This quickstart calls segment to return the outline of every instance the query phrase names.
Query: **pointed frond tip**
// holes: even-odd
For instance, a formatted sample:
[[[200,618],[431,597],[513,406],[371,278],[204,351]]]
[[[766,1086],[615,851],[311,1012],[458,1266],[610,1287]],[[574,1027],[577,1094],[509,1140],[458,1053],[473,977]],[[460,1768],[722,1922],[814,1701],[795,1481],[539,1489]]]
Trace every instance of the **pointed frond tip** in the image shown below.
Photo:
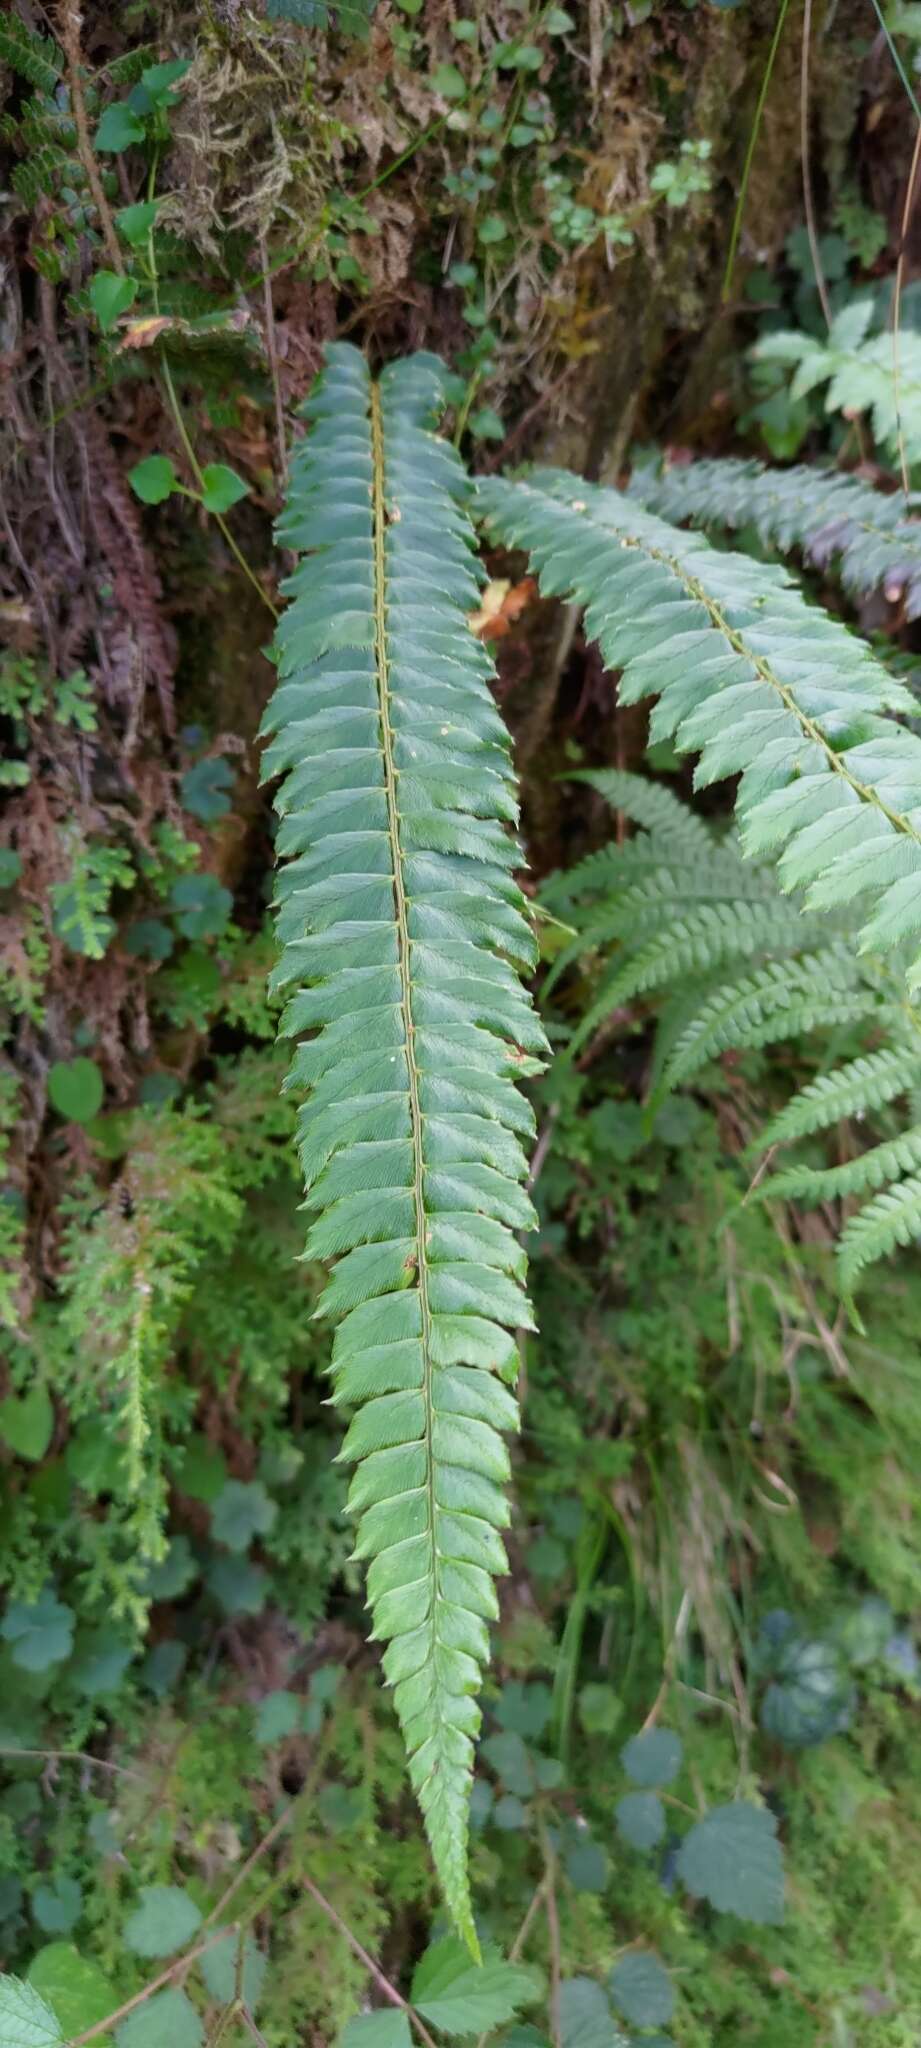
[[[744,850],[751,856],[771,854],[783,888],[801,891],[808,910],[827,912],[855,902],[855,940],[860,951],[894,954],[907,968],[909,988],[921,987],[921,739],[884,714],[915,711],[915,700],[844,626],[806,601],[785,570],[712,548],[700,535],[678,530],[617,491],[582,483],[564,472],[536,471],[523,483],[488,478],[479,486],[478,503],[489,527],[504,543],[527,549],[544,591],[584,605],[586,632],[597,641],[608,665],[621,671],[620,702],[657,697],[650,721],[651,740],[671,739],[680,750],[697,753],[696,786],[739,775],[737,811]]]
[[[359,353],[335,344],[307,407],[309,433],[296,449],[279,538],[298,554],[277,636],[278,687],[266,717],[265,775],[279,774],[278,987],[288,994],[281,1030],[298,1041],[288,1084],[301,1099],[297,1139],[312,1223],[306,1253],[334,1263],[319,1309],[338,1320],[332,1355],[333,1398],[352,1412],[341,1455],[356,1465],[349,1498],[373,1618],[444,1897],[459,1931],[477,1953],[467,1874],[467,1819],[481,1674],[497,1609],[493,1578],[507,1568],[501,1536],[509,1463],[503,1433],[517,1426],[515,1328],[532,1324],[517,1233],[532,1226],[524,1156],[534,1117],[516,1082],[541,1068],[547,1044],[518,975],[533,964],[536,948],[515,872],[517,804],[507,735],[490,693],[491,662],[466,625],[480,588],[462,465],[428,424],[440,398],[440,364],[424,355],[391,365],[374,384]]]

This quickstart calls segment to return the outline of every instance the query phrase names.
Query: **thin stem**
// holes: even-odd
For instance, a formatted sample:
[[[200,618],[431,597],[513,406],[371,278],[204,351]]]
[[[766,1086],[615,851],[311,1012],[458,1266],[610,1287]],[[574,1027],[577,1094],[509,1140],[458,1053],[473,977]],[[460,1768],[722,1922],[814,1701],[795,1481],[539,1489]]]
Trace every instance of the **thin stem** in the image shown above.
[[[67,62],[68,83],[77,138],[77,152],[90,188],[110,262],[118,275],[123,276],[126,268],[105,194],[90,135],[81,77],[80,12],[74,0],[62,0],[59,16],[62,42]]]
[[[287,480],[286,435],[284,412],[281,393],[275,320],[265,232],[260,230],[259,245],[262,275],[266,344],[272,383],[276,424],[278,469],[280,486],[283,490]]]
[[[308,1876],[302,1874],[301,1881],[307,1891],[365,1967],[389,2002],[403,2010],[427,2048],[436,2048],[436,2044],[419,2016],[383,1973],[346,1924],[331,1903]]]
[[[562,1975],[560,1930],[555,1887],[556,1859],[542,1818],[539,1822],[539,1834],[545,1865],[544,1901],[546,1911],[550,1952],[550,1992],[549,2009],[550,2031],[553,2048],[561,2048],[560,1988]]]
[[[895,68],[917,119],[921,123],[921,107],[911,85],[889,27],[886,21],[878,0],[871,0]]]
[[[749,135],[732,227],[728,254],[722,289],[723,304],[730,299],[734,269],[754,155],[758,140],[768,91],[790,1],[782,0],[759,91],[752,127]]]
[[[140,1783],[147,1783],[145,1773],[94,1756],[87,1752],[75,1749],[24,1748],[12,1746],[0,1746],[0,1756],[16,1759],[20,1758],[79,1761],[106,1772],[132,1779]]]
[[[225,1910],[230,1901],[258,1863],[291,1821],[296,1807],[292,1803],[275,1821],[242,1866],[217,1903],[206,1917],[202,1925],[207,1926]]]
[[[183,448],[200,491],[204,491],[204,477],[185,425],[167,357],[165,353],[161,360],[161,368],[169,400],[170,406]],[[266,593],[257,576],[236,542],[223,516],[218,513],[212,513],[230,551],[262,602],[276,621],[279,616],[278,610]]]
[[[802,183],[807,232],[817,291],[826,325],[830,328],[832,324],[832,313],[821,262],[816,225],[811,173],[809,120],[809,68],[812,22],[812,0],[805,0],[801,62],[800,122]]]
[[[164,1986],[170,1983],[204,1954],[236,1930],[232,1927],[221,1929],[174,1961],[171,1965],[119,2007],[66,2043],[66,2048],[82,2048],[84,2044],[109,2031]]]
[[[900,406],[900,329],[901,299],[907,252],[907,241],[921,160],[921,121],[919,119],[901,221],[900,240],[894,286],[892,315],[893,329],[893,392],[901,476],[903,490],[907,496],[911,489]]]

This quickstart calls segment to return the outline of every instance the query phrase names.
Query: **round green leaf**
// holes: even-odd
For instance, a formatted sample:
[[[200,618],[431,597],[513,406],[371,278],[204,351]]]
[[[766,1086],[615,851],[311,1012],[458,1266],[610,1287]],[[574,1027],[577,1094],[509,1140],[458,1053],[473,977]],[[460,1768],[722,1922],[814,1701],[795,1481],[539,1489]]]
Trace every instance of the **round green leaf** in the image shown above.
[[[171,458],[161,455],[151,455],[137,463],[128,473],[128,481],[135,494],[142,502],[153,505],[161,503],[180,487],[180,481]]]
[[[135,279],[102,269],[94,275],[89,287],[89,299],[100,328],[104,335],[112,329],[119,318],[135,300],[138,287]]]
[[[249,494],[249,486],[232,468],[223,464],[209,464],[202,470],[201,485],[201,500],[206,510],[215,514],[223,514],[242,498]]]
[[[665,1812],[661,1801],[655,1791],[627,1793],[618,1803],[615,1810],[615,1820],[619,1834],[634,1848],[643,1852],[649,1852],[663,1840],[665,1833]]]
[[[457,66],[449,63],[442,63],[437,66],[431,77],[431,88],[443,98],[458,102],[466,96],[467,82]]]
[[[626,2020],[638,2027],[667,2025],[672,2017],[675,2003],[673,1987],[667,1972],[657,1957],[647,1951],[633,1951],[621,1957],[611,1972],[609,1986],[612,1999]]]
[[[246,1551],[255,1536],[269,1533],[277,1516],[277,1503],[273,1501],[260,1481],[248,1483],[229,1480],[215,1502],[212,1511],[212,1532],[214,1539],[228,1549],[238,1553]]]
[[[43,1458],[51,1440],[54,1426],[54,1408],[46,1387],[40,1384],[20,1396],[11,1395],[0,1402],[0,1437],[16,1455],[31,1462],[36,1462]]]
[[[126,2018],[116,2030],[115,2039],[118,2048],[202,2048],[204,2030],[198,2013],[185,1992],[176,1988],[167,1988],[153,1996]]]
[[[50,1883],[38,1886],[32,1897],[31,1908],[34,1919],[45,1933],[68,1934],[79,1920],[83,1909],[83,1894],[80,1886],[71,1876],[59,1875]]]
[[[151,1959],[169,1956],[184,1948],[194,1935],[201,1922],[201,1912],[186,1891],[168,1884],[142,1887],[138,1906],[125,1923],[124,1936],[126,1944],[135,1954]]]
[[[775,1816],[768,1810],[745,1802],[734,1802],[713,1809],[687,1834],[677,1857],[676,1871],[693,1896],[706,1898],[717,1910],[726,1911],[759,1924],[774,1925],[783,1923],[783,1869]]]
[[[118,153],[144,140],[144,127],[126,102],[116,102],[104,110],[94,137],[94,146],[97,151]]]
[[[233,903],[231,892],[222,886],[212,873],[196,873],[179,877],[173,885],[170,901],[176,913],[179,929],[185,937],[195,940],[219,935],[225,928]]]
[[[230,809],[229,792],[233,785],[233,773],[226,759],[219,756],[206,758],[198,762],[183,775],[180,782],[181,801],[184,809],[204,822],[212,822]]]
[[[666,1728],[651,1728],[630,1739],[621,1751],[621,1760],[625,1770],[634,1783],[645,1788],[668,1784],[677,1774],[682,1758],[682,1745],[678,1736]]]
[[[229,2005],[235,1995],[238,1945],[239,1937],[229,1933],[225,1940],[206,1950],[200,1959],[199,1967],[210,1995],[215,2002],[223,2006]],[[248,1935],[244,1940],[241,1994],[250,2012],[255,2013],[258,2007],[267,1968],[267,1959]]]
[[[302,1704],[298,1696],[289,1691],[279,1690],[269,1694],[261,1702],[256,1716],[255,1731],[256,1740],[262,1745],[270,1745],[290,1735],[300,1725]]]
[[[0,1623],[0,1636],[10,1644],[13,1662],[25,1670],[39,1673],[66,1659],[72,1651],[73,1610],[58,1601],[50,1589],[45,1589],[34,1604],[12,1603]]]
[[[67,1120],[83,1124],[90,1122],[99,1113],[104,1097],[103,1078],[97,1065],[86,1057],[80,1057],[69,1062],[60,1061],[53,1064],[48,1072],[48,1094],[53,1107]]]
[[[132,247],[137,247],[145,242],[156,220],[157,201],[140,201],[117,210],[114,217],[116,226],[123,239]]]

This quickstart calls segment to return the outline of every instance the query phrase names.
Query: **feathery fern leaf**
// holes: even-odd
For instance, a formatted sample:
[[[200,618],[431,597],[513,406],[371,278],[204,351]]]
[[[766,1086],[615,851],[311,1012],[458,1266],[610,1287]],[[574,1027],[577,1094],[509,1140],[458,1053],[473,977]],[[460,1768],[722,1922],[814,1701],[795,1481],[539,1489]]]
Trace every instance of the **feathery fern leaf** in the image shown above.
[[[807,603],[784,569],[713,549],[700,536],[673,528],[621,493],[582,483],[563,472],[543,471],[521,484],[491,479],[480,485],[480,505],[490,527],[503,541],[529,551],[545,594],[563,595],[585,605],[585,624],[610,666],[621,669],[620,700],[628,704],[657,695],[650,725],[652,739],[671,738],[682,751],[698,751],[697,786],[739,774],[737,808],[746,852],[773,854],[783,888],[805,890],[807,908],[830,909],[868,895],[855,935],[861,951],[902,951],[911,941],[910,986],[921,985],[921,740],[881,716],[889,710],[913,711],[914,700],[843,626]]]
[[[49,96],[54,92],[63,69],[62,55],[55,42],[28,27],[10,7],[0,18],[0,61],[22,76],[37,89]]]
[[[772,1042],[792,1042],[820,1028],[833,1032],[864,1027],[884,1043],[806,1084],[760,1134],[753,1153],[830,1129],[849,1118],[855,1126],[921,1084],[921,1014],[904,998],[899,975],[872,959],[861,960],[847,937],[848,910],[836,914],[836,932],[782,900],[770,868],[744,862],[737,840],[698,819],[704,850],[675,864],[676,809],[684,808],[671,791],[646,811],[652,823],[623,845],[613,844],[582,861],[567,877],[567,915],[576,930],[544,988],[576,959],[598,982],[598,991],[570,1042],[573,1054],[587,1037],[638,995],[659,1005],[647,1098],[654,1109],[672,1088],[693,1082],[721,1051],[749,1052]],[[921,1171],[919,1104],[911,1099],[911,1128],[883,1139],[840,1167],[795,1162],[754,1185],[759,1199],[789,1198],[808,1206],[887,1187]],[[864,1235],[846,1223],[841,1242],[839,1274],[849,1294],[865,1264],[902,1239],[885,1235],[894,1216],[909,1237],[910,1203],[873,1212]],[[618,772],[609,785],[618,808],[639,811],[641,803]]]
[[[790,397],[795,400],[826,384],[825,403],[827,413],[868,414],[877,446],[894,458],[902,445],[908,463],[921,459],[921,336],[912,329],[903,329],[898,336],[898,372],[892,331],[869,334],[876,307],[871,296],[850,301],[835,318],[826,337],[818,338],[801,330],[783,330],[763,336],[752,352],[756,359],[792,366]]]
[[[531,1323],[516,1232],[532,1224],[523,1147],[534,1121],[514,1082],[539,1068],[546,1043],[515,970],[533,964],[535,947],[512,870],[520,859],[510,830],[517,816],[507,737],[489,691],[490,661],[466,625],[479,591],[460,462],[427,426],[440,397],[439,364],[426,356],[391,365],[374,385],[357,351],[336,344],[307,409],[311,431],[296,451],[280,538],[300,555],[277,636],[280,683],[267,715],[266,775],[285,774],[278,796],[280,987],[291,990],[281,1029],[299,1041],[288,1084],[305,1097],[297,1128],[311,1225],[306,1255],[335,1262],[318,1311],[339,1318],[332,1354],[333,1398],[354,1411],[341,1455],[357,1464],[349,1501],[358,1519],[357,1556],[368,1561],[368,1595],[437,1869],[456,1926],[476,1952],[466,1866],[467,1817],[480,1676],[496,1605],[492,1575],[503,1570],[508,1456],[500,1432],[516,1426],[514,1328]]]
[[[807,560],[822,568],[836,560],[844,589],[857,598],[881,586],[891,600],[901,599],[908,620],[921,616],[921,519],[907,516],[903,493],[885,494],[853,476],[800,465],[777,471],[751,459],[724,458],[660,468],[646,465],[634,471],[627,494],[670,523],[733,529],[753,527],[762,543],[784,552],[801,549]]]
[[[906,1247],[921,1240],[921,1177],[915,1175],[879,1193],[847,1221],[841,1236],[838,1263],[839,1278],[843,1293],[850,1299],[863,1270],[898,1247]]]

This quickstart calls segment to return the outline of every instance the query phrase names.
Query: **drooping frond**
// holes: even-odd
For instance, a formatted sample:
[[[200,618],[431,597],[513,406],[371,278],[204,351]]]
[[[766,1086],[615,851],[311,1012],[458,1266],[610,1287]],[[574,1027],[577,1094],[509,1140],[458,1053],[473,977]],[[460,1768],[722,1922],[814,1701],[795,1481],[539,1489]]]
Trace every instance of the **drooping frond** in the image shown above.
[[[799,330],[782,330],[763,336],[752,352],[757,360],[789,366],[793,372],[788,392],[794,401],[823,386],[826,413],[864,414],[869,420],[877,447],[895,461],[901,448],[909,464],[921,459],[921,336],[911,328],[901,330],[896,344],[891,330],[870,334],[875,312],[873,297],[851,300],[836,316],[827,335],[820,338]]]
[[[516,804],[507,737],[489,691],[490,661],[465,622],[479,591],[460,462],[426,425],[439,398],[438,363],[424,356],[390,366],[375,385],[356,350],[335,345],[307,410],[311,430],[296,451],[280,538],[300,554],[277,635],[280,684],[267,715],[266,775],[282,771],[277,986],[290,991],[281,1030],[299,1041],[288,1083],[304,1099],[297,1126],[311,1227],[306,1255],[335,1262],[318,1312],[339,1318],[332,1353],[333,1398],[354,1412],[341,1454],[357,1465],[349,1501],[358,1521],[357,1556],[368,1561],[368,1594],[437,1868],[454,1922],[476,1950],[466,1871],[467,1816],[480,1676],[496,1606],[492,1575],[502,1571],[508,1459],[500,1431],[516,1427],[514,1328],[531,1323],[516,1232],[532,1223],[523,1147],[534,1122],[515,1078],[538,1070],[545,1041],[515,971],[532,963],[535,947],[514,876]]]
[[[899,1196],[903,1176],[921,1176],[921,1127],[915,1102],[910,1127],[866,1146],[868,1119],[921,1084],[921,1013],[905,998],[898,973],[857,953],[848,929],[848,908],[830,922],[801,913],[781,897],[771,868],[744,861],[737,840],[698,819],[704,847],[677,861],[675,811],[685,808],[671,791],[655,785],[656,799],[649,807],[650,827],[585,859],[568,874],[566,914],[574,933],[545,985],[548,991],[575,960],[596,989],[570,1042],[572,1054],[603,1024],[626,1016],[629,1003],[655,1004],[657,1027],[646,1092],[652,1109],[674,1088],[694,1083],[722,1052],[749,1053],[771,1043],[807,1042],[814,1032],[861,1034],[881,1044],[806,1083],[749,1148],[771,1162],[776,1147],[850,1124],[852,1156],[842,1165],[798,1161],[755,1179],[757,1197],[826,1205],[879,1189]],[[839,1258],[841,1285],[849,1295],[863,1266],[911,1235],[912,1204],[896,1200],[871,1211],[865,1229],[857,1216],[842,1223]],[[610,786],[619,808],[629,810],[630,791],[618,773]],[[553,881],[546,892],[557,903]]]
[[[842,1234],[839,1255],[839,1274],[842,1290],[848,1298],[852,1296],[861,1275],[866,1268],[899,1247],[906,1247],[921,1240],[921,1177],[913,1176],[881,1192],[847,1221]]]
[[[762,544],[787,552],[797,550],[820,569],[835,560],[844,589],[857,598],[880,586],[891,600],[901,599],[908,620],[921,616],[921,520],[907,515],[903,493],[884,493],[855,477],[800,464],[779,471],[752,460],[726,458],[660,468],[646,465],[634,471],[627,492],[649,510],[673,523],[734,530],[753,528]]]
[[[854,939],[862,951],[910,951],[909,985],[921,984],[921,740],[881,714],[915,709],[912,699],[846,628],[806,602],[784,569],[712,549],[701,536],[673,528],[621,493],[581,483],[564,472],[544,471],[519,484],[491,479],[480,485],[480,505],[490,527],[504,542],[528,550],[544,590],[584,605],[586,632],[598,641],[607,664],[622,671],[618,695],[625,704],[657,696],[649,727],[653,741],[669,737],[683,751],[698,752],[697,786],[739,774],[737,809],[745,851],[775,857],[782,887],[802,889],[809,910],[832,910],[859,897]]]

